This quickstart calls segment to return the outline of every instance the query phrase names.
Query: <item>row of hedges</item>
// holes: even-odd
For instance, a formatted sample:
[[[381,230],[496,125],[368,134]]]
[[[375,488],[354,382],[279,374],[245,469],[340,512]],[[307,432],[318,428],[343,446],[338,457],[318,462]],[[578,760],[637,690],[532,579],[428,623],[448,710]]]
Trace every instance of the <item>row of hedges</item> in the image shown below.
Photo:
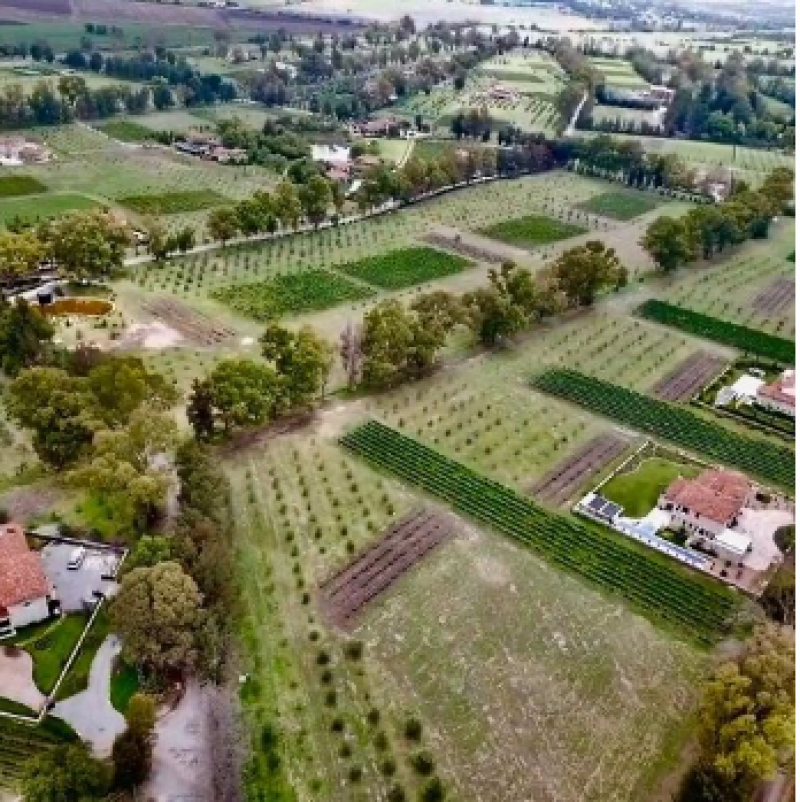
[[[793,364],[795,359],[795,343],[789,340],[743,326],[725,321],[655,299],[650,299],[639,308],[638,313],[643,318],[679,329],[687,333],[715,341],[751,354],[776,360],[784,364]]]
[[[551,368],[533,379],[533,386],[537,389],[582,406],[594,412],[711,458],[721,463],[753,474],[792,491],[795,481],[795,456],[791,449],[765,440],[744,436],[716,423],[710,422],[679,406],[653,399],[630,390],[572,370]]]

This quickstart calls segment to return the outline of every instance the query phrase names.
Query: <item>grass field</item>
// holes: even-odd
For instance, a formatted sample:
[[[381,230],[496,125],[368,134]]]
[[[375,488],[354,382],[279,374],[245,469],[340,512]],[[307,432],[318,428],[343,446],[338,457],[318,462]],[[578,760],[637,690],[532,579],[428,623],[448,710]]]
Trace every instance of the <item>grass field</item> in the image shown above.
[[[107,122],[97,126],[98,130],[110,137],[123,142],[138,143],[152,139],[153,135],[153,131],[147,127],[131,120],[124,120],[120,119]]]
[[[418,247],[402,249],[341,266],[342,272],[383,289],[398,289],[423,283],[434,279],[459,273],[471,264],[468,260],[430,248]]]
[[[589,63],[604,76],[605,81],[608,85],[626,88],[645,88],[647,84],[635,71],[630,62],[619,59],[607,58],[590,58]]]
[[[660,198],[640,192],[613,191],[595,196],[580,204],[580,208],[593,213],[618,220],[629,220],[641,215],[652,211],[661,205]]]
[[[678,463],[665,458],[656,457],[645,460],[633,469],[619,474],[603,485],[599,492],[605,497],[621,505],[627,517],[643,517],[655,507],[660,495],[673,480],[679,478],[694,478],[699,472],[699,468],[685,463]]]
[[[513,245],[525,247],[534,247],[547,244],[586,233],[586,229],[579,226],[565,223],[538,215],[530,215],[522,218],[507,220],[479,230],[485,236]]]

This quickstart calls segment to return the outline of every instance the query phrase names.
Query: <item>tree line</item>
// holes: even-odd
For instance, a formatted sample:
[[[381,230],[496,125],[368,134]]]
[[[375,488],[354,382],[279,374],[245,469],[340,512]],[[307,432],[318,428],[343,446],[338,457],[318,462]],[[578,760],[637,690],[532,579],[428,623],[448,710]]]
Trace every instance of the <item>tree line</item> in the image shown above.
[[[751,238],[762,239],[767,237],[773,217],[782,213],[794,196],[793,184],[794,178],[793,172],[787,168],[777,168],[767,177],[758,191],[751,190],[743,183],[735,184],[733,195],[724,203],[697,207],[678,218],[660,216],[650,224],[641,242],[662,271],[669,272],[700,257],[708,259],[728,247],[740,244]]]
[[[365,314],[362,324],[349,324],[341,334],[338,354],[350,388],[371,391],[385,389],[426,376],[435,368],[439,353],[457,326],[471,331],[477,345],[490,348],[510,341],[513,337],[541,320],[572,308],[591,305],[600,292],[627,284],[627,272],[613,249],[598,241],[592,241],[564,252],[535,279],[529,271],[509,263],[490,271],[488,285],[459,297],[441,290],[419,296],[407,307],[392,298],[378,304]],[[330,346],[307,326],[295,333],[277,324],[270,324],[260,338],[262,360],[232,359],[220,361],[207,377],[195,380],[188,400],[187,415],[198,440],[213,441],[229,437],[239,430],[270,423],[284,417],[307,411],[322,399],[334,359]]]

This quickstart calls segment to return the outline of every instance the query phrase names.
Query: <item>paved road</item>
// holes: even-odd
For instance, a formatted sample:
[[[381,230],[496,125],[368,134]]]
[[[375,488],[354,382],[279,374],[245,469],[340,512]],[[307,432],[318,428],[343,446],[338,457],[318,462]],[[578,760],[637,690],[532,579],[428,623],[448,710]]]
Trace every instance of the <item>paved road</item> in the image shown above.
[[[117,636],[110,634],[101,645],[91,666],[88,689],[80,693],[56,704],[53,710],[53,714],[67,721],[80,736],[90,744],[95,755],[102,757],[109,755],[116,736],[125,730],[126,725],[124,717],[113,708],[110,699],[110,684],[114,660],[121,650],[121,642]]]

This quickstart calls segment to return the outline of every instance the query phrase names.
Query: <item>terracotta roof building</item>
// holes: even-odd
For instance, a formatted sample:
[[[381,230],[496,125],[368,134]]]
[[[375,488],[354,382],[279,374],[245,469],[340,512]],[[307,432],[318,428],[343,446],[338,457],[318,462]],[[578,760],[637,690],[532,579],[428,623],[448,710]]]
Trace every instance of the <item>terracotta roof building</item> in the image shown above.
[[[768,409],[793,417],[795,416],[795,370],[785,370],[780,377],[770,384],[766,384],[759,388],[756,397],[757,404]]]
[[[38,554],[30,549],[21,526],[10,524],[0,526],[0,634],[10,634],[16,628],[43,620],[50,615],[49,602],[53,593],[51,585],[44,571]]]
[[[671,526],[676,527],[728,557],[741,558],[742,549],[735,550],[727,543],[738,533],[730,531],[737,526],[741,511],[753,500],[754,488],[744,475],[729,470],[707,469],[694,479],[678,478],[669,485],[659,498],[658,507],[671,515]]]

